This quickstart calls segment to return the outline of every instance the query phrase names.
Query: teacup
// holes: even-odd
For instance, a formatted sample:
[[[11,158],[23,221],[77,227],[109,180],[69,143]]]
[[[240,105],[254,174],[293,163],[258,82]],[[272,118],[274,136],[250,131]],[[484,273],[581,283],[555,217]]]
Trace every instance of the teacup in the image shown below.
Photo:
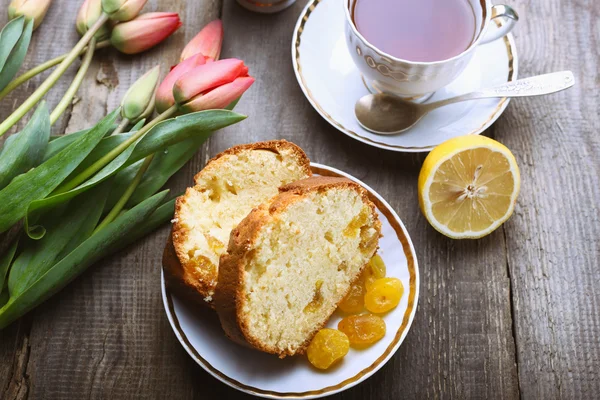
[[[504,5],[492,5],[490,0],[468,0],[474,11],[477,29],[474,39],[466,50],[454,57],[439,61],[429,62],[417,62],[405,60],[395,57],[380,50],[366,40],[357,29],[352,18],[352,11],[357,0],[342,0],[346,19],[345,30],[346,41],[354,62],[363,76],[367,85],[374,91],[391,94],[402,97],[417,99],[441,89],[457,78],[466,67],[471,59],[477,46],[499,39],[509,33],[513,28],[518,20],[518,15],[511,7]],[[504,18],[504,23],[494,30],[489,30],[490,26],[496,18]]]

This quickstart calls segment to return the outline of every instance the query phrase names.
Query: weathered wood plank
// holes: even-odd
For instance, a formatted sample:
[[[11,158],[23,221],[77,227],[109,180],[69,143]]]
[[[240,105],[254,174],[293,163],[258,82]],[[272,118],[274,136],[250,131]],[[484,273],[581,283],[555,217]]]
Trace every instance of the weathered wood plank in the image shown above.
[[[516,36],[523,76],[568,69],[573,70],[577,84],[568,91],[545,97],[516,100],[496,126],[495,137],[513,150],[521,168],[522,189],[514,215],[505,227],[508,262],[512,284],[521,391],[524,398],[598,398],[600,394],[600,340],[600,292],[595,287],[600,279],[599,261],[600,257],[600,153],[600,92],[600,56],[597,49],[600,44],[600,4],[594,0],[530,2],[522,0],[514,2],[525,18],[520,21]]]

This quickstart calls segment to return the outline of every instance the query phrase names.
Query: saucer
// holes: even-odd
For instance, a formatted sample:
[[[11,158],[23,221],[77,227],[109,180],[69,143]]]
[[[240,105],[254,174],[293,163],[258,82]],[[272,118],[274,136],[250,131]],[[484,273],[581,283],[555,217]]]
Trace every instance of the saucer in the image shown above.
[[[409,130],[395,135],[377,135],[366,130],[359,125],[354,116],[354,105],[359,98],[370,93],[362,79],[361,75],[352,60],[345,41],[344,32],[345,17],[341,0],[310,0],[300,15],[293,34],[292,47],[293,68],[301,88],[309,101],[319,114],[337,129],[351,137],[373,146],[398,152],[419,152],[430,151],[437,145],[453,137],[470,134],[479,134],[495,122],[508,105],[509,98],[476,100],[449,105],[433,111],[425,116],[419,123]],[[426,102],[433,102],[517,79],[518,61],[513,35],[509,35],[488,44],[478,46],[470,63],[457,79],[431,96]],[[490,29],[497,29],[496,24],[491,24]]]
[[[324,397],[347,389],[367,379],[383,366],[398,349],[409,331],[416,310],[419,290],[419,274],[415,251],[409,236],[399,217],[386,201],[372,189],[355,178],[339,170],[319,164],[311,163],[314,175],[341,176],[354,180],[367,190],[370,198],[377,207],[383,234],[378,252],[386,264],[387,276],[399,278],[403,282],[404,292],[401,301],[396,308],[382,316],[387,326],[385,337],[368,348],[361,350],[351,348],[348,354],[334,367],[326,371],[321,371],[311,366],[305,356],[300,355],[283,359],[242,346],[231,341],[224,334],[214,311],[189,304],[166,289],[163,275],[161,274],[162,297],[168,319],[175,334],[183,347],[196,362],[211,375],[226,384],[245,393],[272,399],[308,399]],[[336,311],[327,323],[327,327],[336,329],[341,316]]]

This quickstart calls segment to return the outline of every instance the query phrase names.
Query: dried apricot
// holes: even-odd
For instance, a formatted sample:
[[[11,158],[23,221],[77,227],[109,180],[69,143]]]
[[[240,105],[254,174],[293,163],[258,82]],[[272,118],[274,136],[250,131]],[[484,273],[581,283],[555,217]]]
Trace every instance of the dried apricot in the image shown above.
[[[348,353],[350,343],[348,338],[343,332],[333,329],[326,328],[319,330],[307,348],[307,356],[310,363],[316,368],[325,370],[342,358]]]
[[[348,313],[358,313],[364,310],[364,298],[366,291],[363,279],[359,278],[351,287],[346,297],[342,300],[338,306],[341,311]]]
[[[385,322],[381,317],[369,314],[347,316],[338,323],[338,329],[346,334],[351,344],[356,345],[364,345],[373,344],[385,336],[386,330],[386,326]]]
[[[377,313],[384,313],[394,308],[398,305],[403,294],[404,289],[401,281],[396,278],[381,278],[373,282],[364,297],[365,306],[370,312]]]
[[[375,280],[386,277],[386,268],[385,264],[383,260],[380,256],[376,254],[371,259],[366,266],[362,274],[362,275],[366,289],[368,290]]]

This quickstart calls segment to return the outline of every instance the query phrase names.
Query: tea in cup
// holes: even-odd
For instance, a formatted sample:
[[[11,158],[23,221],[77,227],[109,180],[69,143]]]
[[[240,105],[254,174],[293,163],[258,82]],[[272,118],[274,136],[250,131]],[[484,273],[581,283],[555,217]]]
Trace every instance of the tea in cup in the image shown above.
[[[500,38],[509,33],[518,19],[518,15],[512,8],[502,5],[493,5],[487,0],[343,0],[346,14],[346,41],[354,61],[368,85],[377,91],[405,97],[418,98],[440,89],[456,79],[469,63],[477,46]],[[507,22],[494,31],[487,30],[496,18],[502,18]]]

